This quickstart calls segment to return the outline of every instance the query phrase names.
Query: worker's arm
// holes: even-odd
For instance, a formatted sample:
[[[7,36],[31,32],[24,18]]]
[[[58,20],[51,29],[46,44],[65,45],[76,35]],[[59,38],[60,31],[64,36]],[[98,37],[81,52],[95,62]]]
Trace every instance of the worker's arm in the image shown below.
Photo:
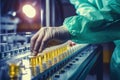
[[[87,1],[89,0],[70,0],[73,5],[75,5],[77,15],[75,16],[70,17],[65,19],[64,24],[62,25],[66,26],[66,27],[72,36],[71,35],[71,39],[75,42],[82,43],[98,43],[111,41],[120,39],[120,23],[118,26],[115,22],[116,25],[108,26],[108,24],[110,24],[120,18],[120,1],[118,0],[104,0],[107,1],[103,4],[99,1],[101,0],[91,0],[95,3],[89,2]],[[102,4],[98,5],[99,3],[96,2],[100,2]],[[102,7],[103,5],[104,7],[100,9],[100,7]]]

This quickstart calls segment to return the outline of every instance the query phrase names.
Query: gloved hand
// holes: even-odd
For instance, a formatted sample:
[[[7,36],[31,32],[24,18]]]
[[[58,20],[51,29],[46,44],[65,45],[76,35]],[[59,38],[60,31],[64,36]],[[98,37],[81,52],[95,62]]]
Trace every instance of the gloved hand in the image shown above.
[[[53,39],[56,39],[61,41],[64,42],[70,39],[70,34],[66,28],[62,26],[58,27],[42,27],[31,39],[31,49],[32,53],[35,53],[32,55],[37,55],[37,53],[38,53],[45,49],[48,42],[49,41]]]

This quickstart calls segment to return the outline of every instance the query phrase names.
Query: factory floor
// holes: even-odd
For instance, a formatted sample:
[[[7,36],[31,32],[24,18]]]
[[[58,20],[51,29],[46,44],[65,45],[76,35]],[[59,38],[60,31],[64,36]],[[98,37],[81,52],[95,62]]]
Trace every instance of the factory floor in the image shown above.
[[[110,80],[110,75],[109,64],[104,64],[103,67],[103,80]],[[97,80],[96,77],[96,75],[94,74],[90,75],[88,75],[85,80]]]

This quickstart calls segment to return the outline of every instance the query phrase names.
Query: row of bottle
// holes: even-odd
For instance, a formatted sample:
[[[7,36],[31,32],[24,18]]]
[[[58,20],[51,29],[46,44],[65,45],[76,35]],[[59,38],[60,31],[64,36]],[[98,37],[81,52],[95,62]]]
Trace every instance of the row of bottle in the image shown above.
[[[38,54],[38,56],[30,56],[29,59],[31,67],[34,67],[39,66],[40,70],[40,73],[44,72],[44,71],[54,65],[60,61],[64,59],[69,55],[70,55],[69,48],[70,50],[70,46],[68,44],[65,44],[58,46],[50,48],[49,48],[45,50],[41,53]]]
[[[68,44],[62,44],[64,45],[57,46],[50,48],[47,49],[41,53],[40,52],[38,56],[30,56],[29,59],[30,64],[32,68],[33,74],[33,75],[37,74],[36,75],[39,73],[41,73],[48,69],[52,66],[53,66],[57,63],[58,63],[63,60],[65,59],[77,51],[81,48],[86,46],[86,43],[85,45],[81,44],[83,45],[79,45],[79,44],[72,47],[67,43]],[[66,62],[65,64],[67,64]]]
[[[36,56],[29,56],[29,61],[28,61],[30,65],[29,67],[31,70],[31,75],[34,76],[38,75],[38,74],[43,72],[48,69],[52,66],[53,66],[57,63],[58,63],[62,60],[63,60],[70,55],[78,50],[82,47],[84,46],[78,45],[77,45],[73,47],[71,47],[67,44],[63,44],[63,45],[52,47],[45,50],[41,53],[40,53]],[[14,64],[9,64],[9,76],[12,78],[19,75],[20,74],[20,70],[21,66],[16,64],[17,63],[12,63]]]
[[[66,44],[62,44],[62,45],[49,48],[48,48],[41,53],[38,54],[40,55],[34,56],[29,56],[27,61],[29,61],[29,67],[31,70],[31,75],[34,76],[35,76],[39,73],[45,72],[44,71],[60,61],[69,55],[68,48],[70,47]],[[17,63],[21,61],[10,61],[12,62],[8,62],[8,68],[9,66],[8,70],[9,68],[8,73],[10,78],[15,78],[15,77],[20,75],[21,72],[22,74],[21,69],[22,65]]]

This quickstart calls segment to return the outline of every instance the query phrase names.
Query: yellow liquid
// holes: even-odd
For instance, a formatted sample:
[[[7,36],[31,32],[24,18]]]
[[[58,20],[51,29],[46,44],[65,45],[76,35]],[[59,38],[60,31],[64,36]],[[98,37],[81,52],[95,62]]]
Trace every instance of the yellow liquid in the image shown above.
[[[9,67],[9,74],[10,78],[13,78],[18,76],[19,72],[19,67],[15,64],[10,64]]]
[[[37,61],[35,56],[33,56],[29,58],[30,60],[30,64],[33,68],[34,67],[37,65]]]
[[[44,57],[46,57],[42,54],[40,54],[38,60],[40,69],[40,73],[42,73],[44,70],[43,65]]]
[[[38,57],[38,61],[39,65],[42,64],[42,57],[44,56],[40,55]]]

